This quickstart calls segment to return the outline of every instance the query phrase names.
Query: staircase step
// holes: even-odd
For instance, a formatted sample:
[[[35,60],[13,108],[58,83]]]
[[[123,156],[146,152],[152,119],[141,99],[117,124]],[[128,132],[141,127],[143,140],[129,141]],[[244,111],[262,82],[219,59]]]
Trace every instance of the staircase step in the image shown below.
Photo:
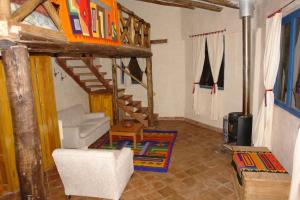
[[[88,85],[85,87],[90,88],[106,88],[102,85]]]
[[[85,65],[81,66],[68,66],[68,68],[73,69],[85,69],[89,67]],[[98,68],[98,69],[102,67],[102,65],[94,65],[94,67]]]
[[[143,107],[139,108],[136,112],[137,113],[142,113],[147,114],[148,112],[148,107]]]
[[[118,89],[118,92],[124,92],[125,90],[123,87],[122,89]]]
[[[141,101],[133,101],[129,103],[125,106],[137,107],[141,107]]]
[[[132,115],[136,118],[142,119],[143,120],[147,120],[147,115],[145,115],[141,113],[135,113]]]
[[[99,82],[99,80],[97,79],[84,79],[80,81],[85,83],[89,82]]]
[[[158,116],[160,116],[156,113],[153,114],[154,121],[157,121],[158,120]],[[146,120],[148,120],[148,116],[147,114]]]
[[[90,72],[76,72],[73,74],[80,76],[94,76],[96,75]],[[99,74],[101,74],[103,76],[107,74],[106,72],[99,72]]]
[[[86,66],[68,66],[68,68],[73,69],[80,69],[89,68]]]
[[[124,95],[118,98],[119,100],[130,101],[133,95]]]

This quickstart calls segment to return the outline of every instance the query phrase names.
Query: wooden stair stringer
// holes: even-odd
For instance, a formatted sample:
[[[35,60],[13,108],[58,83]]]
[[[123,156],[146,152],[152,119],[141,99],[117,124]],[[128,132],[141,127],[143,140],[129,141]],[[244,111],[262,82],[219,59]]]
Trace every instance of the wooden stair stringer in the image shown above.
[[[76,82],[85,92],[89,93],[92,91],[88,88],[87,88],[85,83],[81,82],[80,78],[74,74],[73,70],[68,67],[65,59],[57,58],[56,57],[56,61],[59,66]]]
[[[93,63],[93,58],[81,58],[81,61],[86,64],[89,69],[95,76],[99,81],[99,82],[103,84],[103,85],[106,89],[107,90],[112,91],[112,86],[109,84],[110,80],[111,79],[105,79],[103,74],[101,74],[101,71],[100,73],[98,69]]]
[[[112,93],[112,85],[110,85],[111,79],[106,79],[104,76],[107,74],[104,72],[100,72],[98,66],[93,64],[93,58],[89,57],[83,57],[75,58],[69,57],[71,58],[56,58],[57,62],[64,71],[85,91],[89,94],[106,93]],[[124,95],[124,89],[120,89],[117,93],[121,92],[123,94],[120,96],[118,96],[117,103],[119,109],[126,113],[132,118],[140,122],[146,127],[148,127],[148,107],[142,107],[141,101],[137,101],[133,100],[133,95]],[[73,70],[78,67],[74,66],[67,66],[67,60],[79,60],[83,62],[86,66],[86,68],[90,70],[91,74],[84,72],[79,72],[78,76]],[[81,79],[79,74],[86,75],[94,75],[94,78],[86,79]],[[157,114],[154,114],[154,119],[155,117],[157,121]],[[92,90],[92,88],[100,88],[96,90]],[[77,68],[84,68],[83,65]]]
[[[146,116],[144,116],[144,117],[134,112],[129,108],[118,100],[118,107],[126,113],[127,113],[133,118],[137,120],[141,123],[146,127],[148,127],[148,120],[145,120]]]

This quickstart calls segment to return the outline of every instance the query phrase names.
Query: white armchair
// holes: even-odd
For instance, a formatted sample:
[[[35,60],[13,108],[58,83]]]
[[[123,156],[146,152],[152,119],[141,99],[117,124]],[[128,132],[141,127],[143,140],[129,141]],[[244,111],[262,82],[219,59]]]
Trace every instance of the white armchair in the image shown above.
[[[124,148],[121,150],[94,150],[90,149],[86,150],[76,149],[56,149],[52,154],[58,171],[63,183],[66,195],[70,195],[92,197],[96,197],[116,200],[120,199],[121,195],[134,171],[133,164],[133,151],[129,148]]]

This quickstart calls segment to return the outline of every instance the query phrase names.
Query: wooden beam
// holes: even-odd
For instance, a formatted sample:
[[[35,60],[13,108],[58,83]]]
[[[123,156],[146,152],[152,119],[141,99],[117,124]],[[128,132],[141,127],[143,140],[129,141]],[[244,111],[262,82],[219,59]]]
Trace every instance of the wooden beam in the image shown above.
[[[45,9],[49,15],[53,22],[56,26],[59,31],[63,31],[61,21],[59,16],[55,8],[51,2],[52,1],[48,0],[46,1],[42,4]]]
[[[200,2],[188,0],[164,0],[165,2],[169,2],[174,3],[183,4],[198,8],[204,9],[217,12],[221,12],[223,8],[215,5],[203,3],[204,2]]]
[[[239,4],[229,0],[201,0],[201,1],[214,4],[227,7],[237,9],[239,9]]]
[[[193,8],[195,7],[184,4],[182,4],[167,2],[159,0],[136,0],[139,1],[150,3],[161,5],[165,6],[178,7],[190,9],[195,9]]]
[[[0,0],[0,20],[8,20],[10,18],[11,12],[10,4],[10,0]]]
[[[148,105],[148,125],[150,126],[154,126],[154,109],[153,92],[153,87],[152,70],[152,57],[148,58],[146,58],[146,62],[147,76],[147,84],[148,90],[147,88]]]
[[[113,88],[113,97],[112,95],[113,103],[113,118],[114,124],[118,124],[119,122],[119,117],[118,102],[118,90],[117,73],[117,67],[116,58],[113,58],[112,61],[112,72]]]
[[[19,23],[11,23],[10,26],[16,26],[20,27],[19,36],[22,40],[32,40],[33,44],[36,40],[36,42],[45,41],[52,41],[59,44],[59,43],[66,42],[67,42],[67,39],[64,34],[65,33],[54,31],[50,29],[43,28],[32,25]]]
[[[148,48],[124,45],[119,46],[98,44],[94,44],[79,42],[68,42],[67,39],[62,32],[59,32],[44,28],[38,27],[32,25],[17,23],[10,23],[9,29],[14,26],[21,28],[16,36],[9,39],[0,36],[0,50],[4,49],[8,46],[15,43],[23,44],[27,46],[29,51],[33,53],[39,53],[58,54],[61,56],[79,56],[82,54],[88,54],[100,57],[105,57],[110,58],[114,57],[118,58],[123,57],[138,57],[143,58],[152,56],[151,48]],[[145,39],[145,43],[147,43],[147,39]]]
[[[42,164],[40,136],[37,124],[37,116],[35,110],[35,106],[32,88],[31,77],[29,62],[29,55],[26,47],[21,45],[13,46],[2,52],[2,56],[6,75],[8,96],[10,101],[10,106],[12,115],[14,138],[17,169],[19,177],[21,200],[34,199],[46,200],[46,194],[45,190],[43,169]]]
[[[38,6],[46,0],[28,0],[24,3],[12,14],[11,19],[14,22],[20,22],[34,11],[37,6]]]
[[[156,40],[151,40],[150,43],[153,44],[163,44],[168,42],[168,39],[158,39]]]

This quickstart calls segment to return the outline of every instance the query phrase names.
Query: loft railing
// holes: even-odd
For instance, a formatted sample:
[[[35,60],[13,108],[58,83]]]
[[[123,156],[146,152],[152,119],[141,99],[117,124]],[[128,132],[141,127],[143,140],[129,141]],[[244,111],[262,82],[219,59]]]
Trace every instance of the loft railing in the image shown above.
[[[119,28],[120,26],[120,39],[122,44],[132,46],[144,48],[150,48],[150,24],[146,22],[141,18],[138,16],[133,12],[122,5],[118,3],[118,5],[120,21]]]

